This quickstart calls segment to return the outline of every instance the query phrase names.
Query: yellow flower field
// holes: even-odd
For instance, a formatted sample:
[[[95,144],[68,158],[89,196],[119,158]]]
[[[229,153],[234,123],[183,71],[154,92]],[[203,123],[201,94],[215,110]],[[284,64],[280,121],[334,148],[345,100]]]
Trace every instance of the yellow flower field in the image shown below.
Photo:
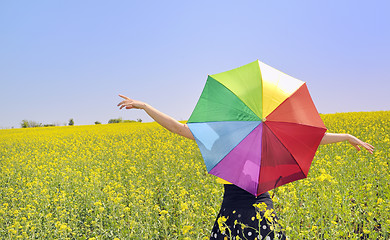
[[[208,239],[212,225],[215,220],[222,198],[222,186],[216,182],[214,176],[208,175],[195,142],[172,134],[155,123],[125,123],[101,125],[0,130],[0,239]],[[321,146],[313,162],[308,178],[280,187],[274,191],[275,210],[289,239],[390,239],[390,196],[389,181],[390,111],[364,113],[345,113],[321,115],[330,132],[348,132],[373,144],[377,148],[372,156],[364,151],[357,153],[355,149],[346,143]]]

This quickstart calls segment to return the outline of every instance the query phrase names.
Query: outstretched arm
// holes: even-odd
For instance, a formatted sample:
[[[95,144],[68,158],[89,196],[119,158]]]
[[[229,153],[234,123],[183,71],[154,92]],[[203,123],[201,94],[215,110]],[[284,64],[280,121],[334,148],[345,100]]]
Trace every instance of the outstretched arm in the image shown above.
[[[352,135],[348,134],[327,133],[326,133],[325,134],[323,138],[320,143],[321,145],[335,143],[340,142],[347,141],[352,145],[359,151],[362,149],[359,147],[362,147],[369,151],[372,155],[374,149],[375,148],[371,145],[359,139]]]
[[[161,112],[149,105],[143,102],[131,99],[125,96],[121,95],[118,95],[124,99],[124,100],[117,105],[121,108],[120,109],[124,108],[129,109],[142,109],[152,118],[163,127],[172,132],[180,135],[187,138],[194,140],[194,138],[191,132],[186,124],[183,124],[179,122],[171,117]]]

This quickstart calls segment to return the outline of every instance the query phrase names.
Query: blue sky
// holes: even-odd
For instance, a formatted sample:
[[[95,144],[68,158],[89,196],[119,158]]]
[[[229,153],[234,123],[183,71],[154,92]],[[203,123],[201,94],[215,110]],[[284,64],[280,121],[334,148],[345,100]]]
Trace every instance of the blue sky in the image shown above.
[[[390,42],[389,14],[390,2],[384,0],[372,1],[333,0],[319,1],[306,0],[262,1],[221,1],[72,1],[9,1],[0,1],[0,128],[18,127],[23,119],[46,123],[65,124],[73,117],[76,125],[93,124],[96,120],[105,123],[112,118],[135,119],[140,118],[144,121],[152,121],[141,110],[119,111],[115,105],[120,101],[119,93],[144,101],[179,120],[188,119],[200,95],[208,75],[226,71],[258,59],[288,74],[306,82],[319,112],[323,113],[390,110],[389,84]]]

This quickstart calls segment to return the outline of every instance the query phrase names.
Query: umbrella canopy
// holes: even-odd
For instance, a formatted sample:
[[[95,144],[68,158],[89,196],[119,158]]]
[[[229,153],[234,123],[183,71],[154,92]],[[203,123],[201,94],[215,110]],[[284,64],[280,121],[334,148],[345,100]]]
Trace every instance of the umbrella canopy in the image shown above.
[[[306,83],[281,72],[259,61],[256,61],[238,68],[218,74],[209,75],[202,93],[196,106],[187,123],[194,136],[203,158],[208,172],[233,184],[257,196],[269,190],[287,183],[307,177],[312,160],[326,129],[310,96]]]

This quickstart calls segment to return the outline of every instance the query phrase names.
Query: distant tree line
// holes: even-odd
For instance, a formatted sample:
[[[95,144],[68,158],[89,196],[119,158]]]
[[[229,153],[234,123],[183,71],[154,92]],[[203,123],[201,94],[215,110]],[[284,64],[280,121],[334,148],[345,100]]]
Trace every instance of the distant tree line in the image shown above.
[[[138,122],[142,122],[142,119],[137,119],[136,121],[134,120],[122,120],[122,118],[118,118],[114,119],[111,119],[107,122],[110,124],[111,123],[127,123]],[[95,123],[96,125],[96,122]]]
[[[39,123],[34,121],[22,120],[21,125],[22,128],[28,128],[37,127],[41,127],[43,126],[42,123]]]
[[[22,121],[20,124],[21,128],[27,128],[44,127],[59,126],[59,124],[44,124],[34,121],[26,120],[22,120]],[[115,119],[111,119],[107,122],[110,123],[127,123],[138,122],[142,122],[142,119],[132,120],[122,120],[122,118],[117,118]],[[68,124],[63,124],[65,125],[72,126],[74,125],[74,121],[73,118],[69,120]],[[101,124],[101,122],[97,121],[93,122],[96,124]]]
[[[39,123],[35,121],[27,120],[22,120],[21,124],[20,122],[21,128],[29,128],[40,127],[44,127],[59,126],[59,124],[51,123],[53,124],[45,124]],[[73,119],[74,118],[70,119],[67,125],[72,126],[74,125],[74,121]]]

